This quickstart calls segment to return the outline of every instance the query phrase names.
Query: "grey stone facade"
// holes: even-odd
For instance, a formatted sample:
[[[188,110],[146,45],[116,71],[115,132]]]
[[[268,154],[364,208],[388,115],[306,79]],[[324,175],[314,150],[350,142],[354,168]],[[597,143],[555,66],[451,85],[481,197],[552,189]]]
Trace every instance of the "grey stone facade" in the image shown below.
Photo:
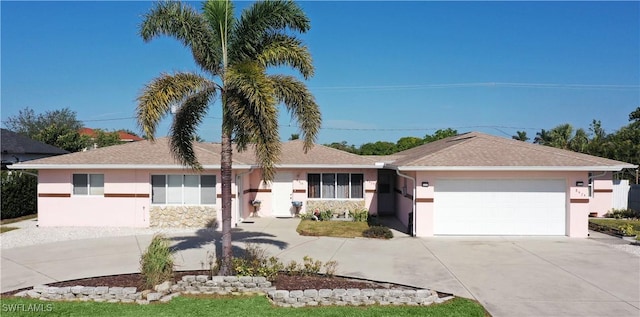
[[[176,228],[193,227],[198,228],[215,227],[217,212],[216,208],[211,206],[186,206],[164,205],[152,205],[150,209],[150,227],[167,227]]]
[[[360,200],[309,200],[305,203],[307,204],[306,211],[308,213],[314,212],[317,208],[320,211],[328,210],[332,210],[335,215],[344,215],[345,212],[354,211],[360,210],[365,208],[365,203],[364,199]]]

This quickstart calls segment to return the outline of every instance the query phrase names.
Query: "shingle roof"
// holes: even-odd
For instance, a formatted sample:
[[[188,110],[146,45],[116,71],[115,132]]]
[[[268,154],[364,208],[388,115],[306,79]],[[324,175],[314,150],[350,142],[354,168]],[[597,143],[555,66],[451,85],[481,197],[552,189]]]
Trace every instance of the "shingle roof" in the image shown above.
[[[90,151],[73,153],[61,156],[45,158],[22,163],[22,165],[54,166],[67,165],[78,167],[84,165],[99,166],[103,168],[114,167],[121,168],[126,165],[141,167],[180,167],[169,151],[169,138],[161,138],[153,142],[147,140],[95,149]],[[369,166],[374,167],[374,161],[370,159],[321,145],[315,145],[308,153],[304,154],[302,141],[290,141],[282,144],[282,154],[279,166],[302,165],[312,165],[316,166],[329,165]],[[195,143],[194,147],[198,160],[203,166],[216,167],[220,165],[221,144],[217,143]],[[256,165],[254,152],[250,146],[246,151],[239,153],[234,149],[233,160],[233,165],[248,166]]]
[[[34,140],[18,133],[5,129],[0,130],[1,139],[0,148],[3,153],[18,154],[47,154],[56,155],[70,153],[67,151],[56,147],[39,141]]]
[[[436,141],[395,154],[402,157],[392,163],[393,166],[402,167],[407,170],[417,167],[546,167],[625,167],[634,168],[631,164],[561,149],[540,145],[475,132],[471,132]]]
[[[447,170],[451,169],[514,168],[525,170],[568,168],[569,169],[610,170],[636,167],[631,164],[564,150],[473,132],[436,141],[389,156],[380,157],[362,156],[320,145],[314,145],[305,155],[302,140],[291,141],[282,144],[282,155],[276,166],[283,167],[294,167],[374,168],[381,167],[375,162],[385,162],[387,167],[397,167],[402,170]],[[151,168],[155,167],[172,168],[182,168],[170,154],[168,138],[162,138],[152,142],[147,140],[95,149],[95,150],[45,158],[22,163],[15,167],[34,168],[80,168],[84,167],[117,168]],[[221,147],[219,143],[196,143],[193,147],[202,166],[210,168],[219,168]],[[255,154],[251,146],[246,151],[238,153],[234,148],[233,166],[243,168],[256,165]]]

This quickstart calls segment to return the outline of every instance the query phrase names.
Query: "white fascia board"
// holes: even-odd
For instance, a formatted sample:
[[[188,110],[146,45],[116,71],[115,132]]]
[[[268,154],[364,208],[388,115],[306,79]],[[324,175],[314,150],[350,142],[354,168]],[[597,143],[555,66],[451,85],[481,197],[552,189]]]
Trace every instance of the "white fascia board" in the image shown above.
[[[356,165],[342,164],[280,164],[275,166],[277,168],[303,169],[362,169],[378,169],[379,167],[375,165],[362,165],[354,164]]]
[[[153,169],[171,169],[180,170],[189,169],[189,167],[178,165],[144,165],[122,164],[13,164],[7,167],[13,169],[27,169],[44,170],[77,169],[104,169],[131,170],[138,169],[136,170]],[[250,169],[252,165],[232,165],[232,169]],[[203,169],[221,169],[220,165],[202,165]]]
[[[638,166],[630,165],[618,165],[614,166],[402,166],[396,167],[388,166],[391,168],[396,168],[401,171],[619,171],[625,168],[635,168]]]

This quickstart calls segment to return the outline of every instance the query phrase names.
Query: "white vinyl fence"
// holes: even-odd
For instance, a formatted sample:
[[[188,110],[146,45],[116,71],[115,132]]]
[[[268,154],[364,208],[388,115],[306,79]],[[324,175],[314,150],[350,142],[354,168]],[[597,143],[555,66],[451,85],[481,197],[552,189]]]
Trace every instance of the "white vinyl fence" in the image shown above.
[[[626,209],[628,206],[628,197],[630,189],[629,180],[613,180],[613,209]]]

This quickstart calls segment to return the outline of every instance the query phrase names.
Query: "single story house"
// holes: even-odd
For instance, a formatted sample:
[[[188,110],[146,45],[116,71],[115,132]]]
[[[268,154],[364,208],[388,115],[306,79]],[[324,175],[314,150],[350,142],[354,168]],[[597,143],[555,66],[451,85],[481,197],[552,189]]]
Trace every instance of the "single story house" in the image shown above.
[[[41,158],[69,153],[68,151],[30,138],[15,132],[5,129],[0,129],[0,146],[2,169],[5,169],[7,165]]]
[[[304,154],[302,140],[283,142],[281,157],[275,178],[270,184],[263,181],[252,151],[233,152],[232,223],[236,224],[246,218],[256,215],[263,217],[290,217],[296,214],[329,209],[338,213],[363,208],[368,209],[370,214],[397,217],[415,236],[452,235],[565,235],[573,237],[587,237],[587,218],[591,212],[601,217],[612,205],[613,174],[625,168],[638,167],[630,164],[554,148],[474,132],[443,139],[385,157],[361,156],[319,145]],[[21,163],[12,168],[39,169],[38,204],[40,226],[128,226],[132,227],[167,226],[203,226],[221,222],[220,145],[211,143],[198,143],[193,146],[205,171],[197,173],[176,164],[170,153],[167,138],[154,142],[142,141]],[[299,208],[293,202],[302,202]]]

